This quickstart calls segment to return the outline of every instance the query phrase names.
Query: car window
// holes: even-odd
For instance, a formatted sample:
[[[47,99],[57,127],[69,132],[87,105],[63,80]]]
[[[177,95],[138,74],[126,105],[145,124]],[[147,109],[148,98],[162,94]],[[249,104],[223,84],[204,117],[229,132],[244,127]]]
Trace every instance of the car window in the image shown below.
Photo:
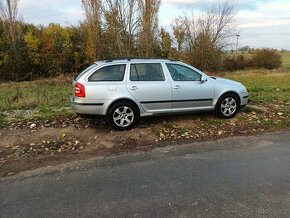
[[[198,73],[192,69],[184,66],[183,65],[175,64],[171,64],[167,63],[166,65],[170,73],[173,80],[176,81],[200,81],[202,76]]]
[[[141,63],[139,64],[131,64],[130,71],[130,80],[133,81],[165,81],[164,76],[161,64],[157,63]]]
[[[122,81],[124,77],[125,69],[126,65],[124,64],[120,64],[122,65],[114,65],[106,66],[96,71],[89,77],[88,81]]]
[[[80,77],[93,68],[97,66],[98,65],[94,64],[90,66],[83,71],[77,76],[75,80],[77,81]]]

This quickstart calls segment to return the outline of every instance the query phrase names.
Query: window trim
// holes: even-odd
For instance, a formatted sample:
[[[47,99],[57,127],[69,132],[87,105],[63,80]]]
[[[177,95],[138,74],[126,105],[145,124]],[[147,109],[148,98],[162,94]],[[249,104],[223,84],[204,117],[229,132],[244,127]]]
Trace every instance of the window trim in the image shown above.
[[[93,70],[98,66],[95,62],[94,64],[91,65],[85,69],[80,73],[79,74],[76,78],[75,76],[75,81],[77,81],[87,73]]]
[[[128,75],[130,83],[131,82],[165,82],[166,80],[165,73],[163,68],[162,63],[148,62],[141,62],[137,63],[130,63],[130,66],[128,72],[129,70],[128,74],[130,75]],[[159,64],[161,68],[161,71],[163,76],[163,80],[135,80],[131,80],[131,69],[132,65],[135,65],[135,69],[137,74],[138,79],[139,79],[139,77],[136,67],[137,64]]]
[[[125,76],[127,67],[127,64],[125,63],[121,63],[123,64],[114,64],[101,66],[101,67],[97,69],[89,75],[88,74],[87,81],[88,82],[120,82],[124,81]],[[95,73],[100,70],[106,67],[115,66],[120,66],[118,65],[123,65],[125,66],[122,79],[120,80],[90,80],[90,79],[94,74]]]
[[[202,76],[204,76],[195,70],[187,66],[181,64],[175,63],[165,63],[167,69],[169,74],[170,74],[170,79],[171,77],[172,81],[177,82],[200,82],[202,80]],[[199,75],[200,75],[200,80],[174,80],[172,76],[168,67],[168,65],[176,65],[184,67],[189,69],[193,71]]]

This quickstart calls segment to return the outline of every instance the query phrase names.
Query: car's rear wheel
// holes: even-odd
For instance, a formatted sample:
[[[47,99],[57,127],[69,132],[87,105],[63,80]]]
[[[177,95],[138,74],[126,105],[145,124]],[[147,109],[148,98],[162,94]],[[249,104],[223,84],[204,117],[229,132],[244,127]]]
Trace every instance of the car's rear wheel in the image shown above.
[[[215,110],[216,115],[222,118],[224,118],[226,119],[234,117],[237,113],[239,109],[239,102],[237,96],[233,94],[224,94],[218,101]]]
[[[139,121],[140,113],[137,107],[133,104],[125,101],[126,102],[120,102],[116,103],[109,109],[108,114],[108,119],[110,123],[115,129],[122,130],[127,130],[133,128],[137,123]]]

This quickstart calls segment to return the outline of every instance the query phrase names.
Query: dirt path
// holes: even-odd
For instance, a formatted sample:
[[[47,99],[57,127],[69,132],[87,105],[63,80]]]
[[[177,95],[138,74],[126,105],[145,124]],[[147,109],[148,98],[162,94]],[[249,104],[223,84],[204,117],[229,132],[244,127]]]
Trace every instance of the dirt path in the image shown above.
[[[283,116],[272,110],[266,111],[257,111],[257,107],[254,111],[244,110],[239,113],[236,118],[228,120],[222,120],[217,118],[211,113],[181,115],[143,118],[139,126],[129,131],[116,131],[106,124],[106,118],[100,117],[81,118],[76,116],[65,117],[56,117],[52,120],[44,120],[18,121],[10,122],[4,129],[0,130],[0,176],[8,176],[16,174],[22,171],[50,165],[53,165],[78,159],[85,159],[89,157],[117,154],[121,152],[140,150],[149,150],[157,147],[201,141],[236,135],[249,135],[261,133],[278,129],[289,129],[289,122],[284,125],[278,125],[290,119],[288,115],[283,114]],[[277,125],[268,125],[265,121],[277,122]]]

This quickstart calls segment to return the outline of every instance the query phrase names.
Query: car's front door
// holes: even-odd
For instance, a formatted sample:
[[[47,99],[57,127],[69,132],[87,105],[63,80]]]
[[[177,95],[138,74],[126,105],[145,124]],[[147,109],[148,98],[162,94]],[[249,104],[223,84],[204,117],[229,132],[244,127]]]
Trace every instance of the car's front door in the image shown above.
[[[172,93],[171,92],[171,85],[168,78],[166,78],[161,63],[131,63],[130,65],[128,82],[127,83],[127,88],[130,93],[136,100],[140,102],[144,109],[148,112],[155,113],[170,112],[171,110]]]
[[[173,111],[194,110],[205,109],[209,109],[213,107],[214,89],[213,85],[211,81],[202,81],[202,75],[194,70],[186,66],[179,64],[170,63],[166,63],[167,68],[171,76],[171,80],[173,100],[172,107]]]

